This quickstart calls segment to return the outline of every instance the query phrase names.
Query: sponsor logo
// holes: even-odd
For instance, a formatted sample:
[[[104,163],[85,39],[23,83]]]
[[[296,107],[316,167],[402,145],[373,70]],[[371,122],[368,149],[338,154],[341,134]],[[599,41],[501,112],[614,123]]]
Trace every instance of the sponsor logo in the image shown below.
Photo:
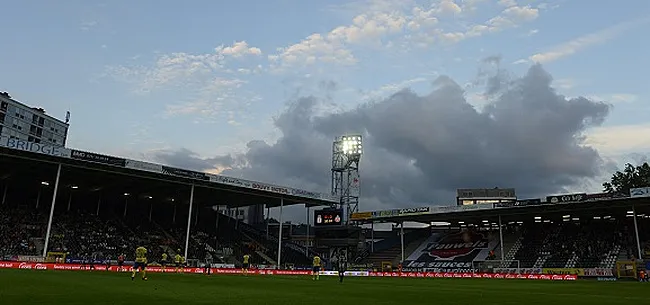
[[[131,160],[126,160],[125,167],[132,169],[148,171],[152,172],[161,173],[162,171],[162,166],[160,165],[146,162]]]
[[[32,264],[22,263],[20,263],[18,267],[18,269],[32,269]]]
[[[30,152],[53,156],[64,157],[70,157],[70,150],[66,149],[66,148],[36,143],[15,139],[13,139],[6,137],[2,137],[2,146],[13,149]]]
[[[579,268],[543,268],[542,271],[543,274],[552,275],[571,275],[584,276],[585,274],[585,269]]]
[[[269,191],[276,193],[285,194],[290,194],[289,190],[287,188],[276,186],[267,185],[258,183],[252,183],[251,188],[260,190]]]
[[[205,173],[202,173],[188,170],[175,168],[164,166],[162,166],[162,173],[166,174],[171,175],[179,176],[193,179],[204,180],[209,180],[209,179]]]
[[[318,199],[322,196],[318,193],[311,192],[303,190],[297,189],[292,189],[291,192],[292,195],[306,197]]]
[[[48,269],[46,265],[42,264],[36,264],[34,267],[34,269],[39,270],[46,270]]]
[[[445,236],[438,241],[430,244],[424,249],[431,257],[445,259],[451,259],[469,254],[476,250],[488,248],[488,240],[482,234],[469,231],[461,231],[463,232],[453,233]]]
[[[641,188],[634,188],[630,189],[630,197],[636,198],[637,197],[650,197],[650,187],[645,187]]]
[[[522,206],[537,205],[541,204],[541,199],[528,199],[524,200],[519,200],[514,203],[515,206]]]
[[[399,215],[413,214],[428,213],[430,209],[429,207],[419,207],[417,208],[410,208],[400,209],[399,211]]]
[[[578,202],[582,201],[586,199],[587,195],[586,193],[582,193],[583,194],[560,195],[562,196],[551,196],[547,197],[547,202],[551,203],[552,204],[560,203],[573,202]]]
[[[75,150],[71,150],[71,156],[72,158],[91,162],[95,162],[100,163],[124,167],[126,163],[126,159],[118,158],[110,156],[87,152]]]

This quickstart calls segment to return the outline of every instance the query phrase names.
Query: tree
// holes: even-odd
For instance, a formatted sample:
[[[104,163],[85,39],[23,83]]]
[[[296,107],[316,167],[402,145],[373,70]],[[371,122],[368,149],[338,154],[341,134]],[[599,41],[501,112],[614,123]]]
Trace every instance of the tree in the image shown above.
[[[603,183],[604,192],[611,193],[629,194],[630,188],[646,187],[650,186],[650,165],[646,162],[636,167],[627,162],[623,171],[616,171],[611,178],[610,182]]]

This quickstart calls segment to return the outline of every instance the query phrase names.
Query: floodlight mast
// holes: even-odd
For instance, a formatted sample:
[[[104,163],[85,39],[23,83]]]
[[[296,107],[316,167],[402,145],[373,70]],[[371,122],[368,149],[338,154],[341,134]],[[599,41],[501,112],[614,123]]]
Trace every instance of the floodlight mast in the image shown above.
[[[332,163],[332,174],[331,189],[332,195],[339,198],[339,207],[345,210],[345,223],[348,224],[351,213],[358,212],[359,196],[359,184],[360,180],[359,171],[359,162],[363,151],[361,135],[347,135],[335,139],[333,144]]]

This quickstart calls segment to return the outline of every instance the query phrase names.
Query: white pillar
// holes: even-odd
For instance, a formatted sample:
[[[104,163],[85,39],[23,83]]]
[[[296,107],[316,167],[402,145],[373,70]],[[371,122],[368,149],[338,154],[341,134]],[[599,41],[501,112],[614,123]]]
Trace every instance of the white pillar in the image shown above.
[[[124,208],[123,217],[126,217],[128,206],[128,197],[125,197],[125,203]]]
[[[195,217],[194,225],[195,227],[198,223],[199,218],[199,214],[200,210],[196,210]]]
[[[503,236],[502,223],[501,215],[500,214],[498,218],[499,222],[499,226],[500,244],[501,258],[502,264],[504,260],[505,262],[504,244]]]
[[[150,205],[149,217],[147,218],[149,218],[149,222],[153,221],[152,220],[152,216],[153,202],[152,203],[151,199],[149,199]]]
[[[101,194],[100,197],[98,199],[96,211],[96,215],[99,215],[99,213],[101,205]]]
[[[68,202],[67,207],[67,211],[69,212],[71,208],[72,196],[73,196],[72,191],[71,191]]]
[[[401,248],[401,262],[399,263],[403,263],[405,259],[404,246],[404,222],[401,222],[400,226],[400,230]]]
[[[372,221],[371,224],[371,253],[374,253],[374,221]]]
[[[239,219],[239,207],[236,207],[235,210],[235,229],[238,229]]]
[[[191,187],[189,206],[188,219],[186,234],[185,248],[184,252],[184,256],[187,260],[189,242],[191,225],[191,219],[193,204],[195,187],[193,183]]]
[[[39,190],[38,190],[36,202],[35,209],[38,210],[40,204],[40,200],[42,191],[42,187],[39,187]]]
[[[280,200],[280,205],[279,226],[278,244],[277,263],[278,269],[280,268],[281,264],[281,255],[282,239],[283,219],[283,208],[284,200],[282,197]]]
[[[643,259],[642,258],[642,252],[640,243],[638,227],[637,222],[637,216],[635,208],[635,206],[632,206],[633,214],[633,220],[635,232],[637,247],[638,253],[637,260]]]
[[[3,189],[2,205],[4,205],[6,201],[7,194],[8,188],[8,184],[5,183],[4,190]]]
[[[174,208],[173,212],[172,223],[175,224],[176,222],[176,218],[177,208],[176,204],[174,204]]]
[[[62,165],[60,164],[59,164],[57,169],[57,173],[55,181],[53,193],[52,198],[51,206],[48,223],[46,233],[44,246],[43,251],[43,257],[46,257],[49,244],[52,223],[54,210],[55,206],[61,172]]]
[[[310,231],[310,227],[309,206],[306,205],[306,222],[307,226],[306,235],[306,251],[305,253],[308,257],[309,255],[309,249],[310,235],[309,236]]]
[[[269,228],[270,212],[270,206],[269,208],[267,204],[266,224],[266,235],[267,241],[269,238]]]

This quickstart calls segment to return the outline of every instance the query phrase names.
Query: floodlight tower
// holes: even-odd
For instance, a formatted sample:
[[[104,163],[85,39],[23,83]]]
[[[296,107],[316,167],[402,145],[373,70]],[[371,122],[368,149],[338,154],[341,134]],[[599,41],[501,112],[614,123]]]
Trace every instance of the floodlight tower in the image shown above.
[[[360,181],[359,172],[359,163],[362,153],[362,139],[361,135],[348,135],[337,138],[333,143],[332,166],[332,190],[331,188],[332,195],[339,197],[339,202],[340,208],[345,209],[346,222],[347,224],[352,213],[358,212],[359,194],[359,185]]]

